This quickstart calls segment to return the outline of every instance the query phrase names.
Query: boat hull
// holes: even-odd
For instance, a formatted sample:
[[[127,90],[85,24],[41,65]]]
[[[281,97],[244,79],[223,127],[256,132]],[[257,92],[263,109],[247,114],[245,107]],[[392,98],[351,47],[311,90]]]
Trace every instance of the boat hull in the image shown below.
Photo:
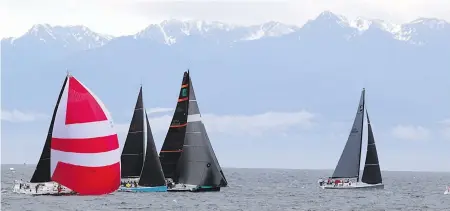
[[[63,186],[61,186],[61,188],[58,192],[58,184],[54,182],[38,183],[21,182],[15,181],[15,183],[13,187],[13,191],[14,193],[30,195],[52,195],[56,196],[71,195],[76,195],[76,193],[68,188]]]
[[[121,192],[166,192],[168,191],[167,186],[163,186],[149,187],[141,187],[137,186],[139,187],[120,187],[118,191]]]
[[[447,189],[444,193],[444,195],[449,195],[450,193]]]
[[[218,186],[202,186],[182,184],[177,184],[167,189],[168,192],[216,192],[220,191],[220,187]]]
[[[356,183],[349,184],[339,184],[335,186],[334,184],[327,185],[327,184],[320,186],[323,189],[384,189],[384,184],[375,184],[357,183]]]

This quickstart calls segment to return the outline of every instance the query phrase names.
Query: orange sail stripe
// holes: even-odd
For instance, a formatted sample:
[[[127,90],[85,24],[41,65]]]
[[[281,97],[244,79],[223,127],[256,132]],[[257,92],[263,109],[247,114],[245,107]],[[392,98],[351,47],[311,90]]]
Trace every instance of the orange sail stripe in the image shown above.
[[[183,88],[189,87],[188,86],[188,84],[184,84],[180,87]]]
[[[187,125],[187,123],[183,124],[177,125],[171,125],[170,128],[176,128],[183,127]]]
[[[182,102],[188,100],[188,97],[184,97],[186,98],[182,98],[178,99],[178,102]]]

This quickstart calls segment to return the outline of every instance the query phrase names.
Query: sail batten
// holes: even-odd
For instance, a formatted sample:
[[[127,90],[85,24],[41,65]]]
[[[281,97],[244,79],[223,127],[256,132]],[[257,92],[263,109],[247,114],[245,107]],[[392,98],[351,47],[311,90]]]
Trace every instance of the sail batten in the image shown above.
[[[345,146],[337,165],[333,174],[331,178],[358,178],[359,181],[360,163],[362,140],[363,129],[364,117],[365,95],[365,91],[363,88],[361,95],[358,107],[352,128]]]

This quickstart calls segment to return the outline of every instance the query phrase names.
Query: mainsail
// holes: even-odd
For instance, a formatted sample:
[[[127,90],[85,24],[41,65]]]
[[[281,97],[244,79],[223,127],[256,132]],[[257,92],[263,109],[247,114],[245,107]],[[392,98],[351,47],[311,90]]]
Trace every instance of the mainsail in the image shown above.
[[[142,94],[142,88],[141,86],[135,107],[133,116],[130,125],[127,137],[124,146],[121,157],[121,178],[131,178],[140,176],[144,161],[144,112]]]
[[[69,76],[66,76],[59,94],[56,105],[55,106],[50,124],[47,137],[39,160],[30,182],[33,183],[50,182],[51,180],[50,168],[51,150],[50,145],[51,147],[52,134],[56,113],[59,106],[60,101],[66,86],[67,81]]]
[[[183,77],[181,89],[179,95],[178,101],[170,126],[164,141],[159,155],[163,171],[166,178],[170,178],[175,179],[176,175],[176,167],[182,151],[186,132],[187,118],[188,113],[189,93],[187,88],[189,84],[189,77],[187,72],[185,72]]]
[[[361,151],[363,130],[364,117],[365,95],[365,91],[363,88],[361,95],[355,119],[354,120],[353,126],[343,151],[333,174],[331,178],[355,178],[359,181]]]
[[[372,130],[372,128],[367,110],[366,108],[367,121],[368,123],[368,137],[367,152],[366,157],[365,164],[361,181],[368,184],[378,184],[382,183],[382,178],[379,163],[374,136]]]
[[[113,125],[112,119],[104,104],[86,87],[74,77],[69,75],[68,79],[59,103],[55,117],[52,133],[51,144],[51,159],[50,165],[51,179],[56,182],[82,195],[98,195],[111,193],[117,190],[120,184],[120,155],[118,138]]]
[[[146,135],[147,133],[146,139],[147,143],[146,146],[146,150],[145,161],[140,176],[139,185],[148,187],[165,186],[166,184],[164,175],[162,169],[158,154],[152,134],[146,111],[145,113],[145,121]]]

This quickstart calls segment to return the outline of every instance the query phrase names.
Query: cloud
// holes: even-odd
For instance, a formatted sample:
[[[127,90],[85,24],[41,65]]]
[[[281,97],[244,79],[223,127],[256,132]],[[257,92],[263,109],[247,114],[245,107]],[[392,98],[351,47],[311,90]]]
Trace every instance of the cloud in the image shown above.
[[[147,109],[147,114],[162,113],[169,112],[175,110],[172,108],[167,108],[155,107],[157,108],[153,108]]]
[[[11,111],[3,110],[1,110],[1,120],[4,121],[12,122],[16,123],[21,122],[30,122],[37,121],[39,120],[48,118],[48,116],[44,114],[33,112],[23,112],[15,109]]]
[[[415,141],[420,140],[425,140],[429,139],[430,135],[430,131],[428,129],[421,126],[403,125],[397,125],[392,131],[393,136],[399,139]]]
[[[210,133],[222,134],[226,135],[259,136],[265,134],[272,133],[285,134],[290,131],[307,130],[311,128],[315,125],[314,119],[316,115],[306,111],[301,111],[297,112],[270,112],[253,115],[227,115],[205,114],[201,116],[209,134]],[[164,115],[162,116],[154,117],[149,119],[153,133],[166,133],[173,115]],[[123,124],[116,124],[116,126],[118,133],[126,133],[129,127],[129,123]]]

